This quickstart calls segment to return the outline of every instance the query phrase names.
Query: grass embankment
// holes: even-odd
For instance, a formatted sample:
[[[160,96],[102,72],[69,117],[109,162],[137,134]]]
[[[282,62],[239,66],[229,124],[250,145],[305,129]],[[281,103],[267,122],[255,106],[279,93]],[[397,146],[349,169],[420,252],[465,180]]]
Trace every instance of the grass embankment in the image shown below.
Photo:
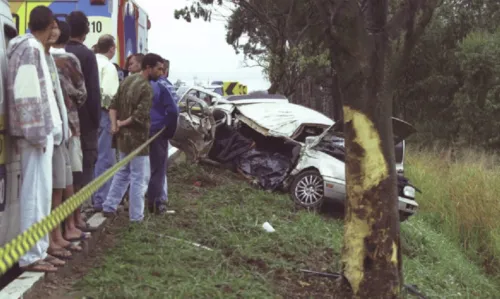
[[[115,246],[107,251],[100,267],[95,268],[76,285],[74,290],[95,298],[335,298],[335,285],[325,278],[307,277],[299,273],[298,269],[302,268],[320,271],[339,271],[338,263],[342,240],[342,222],[325,216],[304,211],[296,212],[287,195],[258,191],[228,172],[184,164],[170,170],[169,187],[170,197],[177,214],[161,218],[150,217],[141,225],[124,227]],[[487,277],[480,267],[470,262],[455,243],[449,242],[435,222],[425,222],[430,218],[423,215],[414,217],[402,225],[405,282],[417,285],[426,295],[439,297],[466,296],[473,298],[494,298],[499,292],[494,281]],[[418,177],[419,172],[414,169],[411,173],[422,188],[431,188],[423,179]],[[173,237],[202,244],[214,250],[207,250],[168,237]],[[260,227],[267,220],[277,230],[273,233],[267,233]],[[426,210],[431,209],[429,196],[423,205]]]
[[[423,193],[419,198],[420,210],[419,218],[423,220],[437,232],[447,236],[448,240],[460,247],[472,261],[483,266],[487,272],[498,277],[500,273],[500,213],[500,164],[497,156],[470,150],[453,154],[448,150],[440,150],[436,149],[432,151],[411,151],[408,160],[407,174],[412,180],[414,184],[422,189]]]

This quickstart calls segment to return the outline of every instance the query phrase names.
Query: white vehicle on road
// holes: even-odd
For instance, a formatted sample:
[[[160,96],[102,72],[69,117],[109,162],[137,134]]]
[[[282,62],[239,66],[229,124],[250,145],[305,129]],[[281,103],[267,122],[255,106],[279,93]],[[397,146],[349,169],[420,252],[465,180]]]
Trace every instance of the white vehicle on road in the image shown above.
[[[316,208],[322,205],[326,200],[344,201],[346,197],[345,176],[345,151],[343,135],[343,129],[341,123],[337,123],[326,130],[321,136],[315,136],[307,137],[305,144],[302,148],[300,157],[295,167],[291,172],[288,178],[290,195],[295,203],[303,207],[312,208]],[[418,204],[415,200],[416,188],[409,183],[408,179],[401,175],[398,175],[398,190],[400,218],[404,220],[415,213],[418,208]],[[415,132],[414,127],[407,123],[399,119],[393,118],[394,140],[395,144],[404,144],[404,139]],[[403,165],[403,161],[398,161],[396,167],[402,170]]]

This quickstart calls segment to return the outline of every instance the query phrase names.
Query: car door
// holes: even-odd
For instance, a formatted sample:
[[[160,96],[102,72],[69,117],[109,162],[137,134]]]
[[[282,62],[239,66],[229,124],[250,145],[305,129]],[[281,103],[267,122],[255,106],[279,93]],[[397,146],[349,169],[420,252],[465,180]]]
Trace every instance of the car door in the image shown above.
[[[178,120],[178,124],[176,132],[174,136],[170,141],[171,145],[172,145],[185,153],[190,160],[198,160],[207,156],[214,142],[216,125],[212,109],[208,106],[206,102],[190,94],[186,94],[179,102],[179,107],[180,111]]]

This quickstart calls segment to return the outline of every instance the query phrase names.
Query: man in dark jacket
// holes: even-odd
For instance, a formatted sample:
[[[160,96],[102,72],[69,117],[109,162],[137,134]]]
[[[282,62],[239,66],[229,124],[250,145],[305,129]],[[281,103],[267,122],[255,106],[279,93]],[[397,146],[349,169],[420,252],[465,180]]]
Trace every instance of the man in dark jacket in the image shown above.
[[[167,88],[172,96],[175,103],[178,104],[179,100],[179,98],[175,90],[175,88],[173,84],[168,80],[169,72],[169,68],[170,64],[168,59],[167,61],[165,58],[164,63],[165,67],[165,71],[158,81],[158,82]]]
[[[153,101],[150,114],[151,120],[150,136],[152,136],[165,127],[164,134],[153,141],[150,145],[150,161],[151,175],[147,194],[149,211],[161,215],[167,213],[167,203],[168,199],[167,190],[167,181],[166,174],[168,155],[168,140],[174,136],[177,126],[177,121],[179,113],[178,107],[173,94],[166,85],[159,80],[151,83],[154,93]]]
[[[100,122],[101,105],[100,96],[100,86],[97,62],[95,54],[83,44],[89,31],[89,24],[87,16],[82,11],[73,11],[67,17],[67,22],[71,28],[71,38],[65,48],[67,52],[72,53],[79,59],[84,77],[87,94],[87,98],[85,104],[78,110],[81,132],[81,142],[83,157],[82,162],[82,172],[74,172],[74,187],[76,191],[89,183],[93,178],[94,172],[94,168],[97,158],[98,131]],[[93,231],[96,229],[88,227],[87,223],[80,218],[78,228],[84,231]]]

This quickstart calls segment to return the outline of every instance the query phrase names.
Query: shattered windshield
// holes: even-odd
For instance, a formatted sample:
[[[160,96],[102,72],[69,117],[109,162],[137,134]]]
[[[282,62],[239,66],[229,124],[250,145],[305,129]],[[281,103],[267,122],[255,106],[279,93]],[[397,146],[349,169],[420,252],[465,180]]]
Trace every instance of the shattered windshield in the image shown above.
[[[188,87],[186,86],[180,86],[177,90],[176,92],[179,97],[181,97],[185,94],[188,89]]]
[[[345,161],[345,147],[344,138],[339,136],[339,132],[336,132],[330,128],[330,129],[325,132],[319,139],[318,143],[313,146],[314,149],[325,153],[333,157],[342,161]]]

